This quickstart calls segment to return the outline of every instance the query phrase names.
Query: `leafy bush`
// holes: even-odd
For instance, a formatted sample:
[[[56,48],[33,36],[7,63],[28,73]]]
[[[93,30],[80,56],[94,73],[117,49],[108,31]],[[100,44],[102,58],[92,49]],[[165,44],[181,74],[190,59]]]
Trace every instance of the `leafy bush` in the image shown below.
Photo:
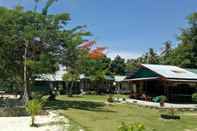
[[[165,96],[160,96],[159,99],[160,97],[160,102],[163,102],[167,101],[167,97]]]
[[[44,96],[49,94],[48,93],[40,92],[32,92],[32,98],[35,99],[40,99]]]
[[[38,115],[42,108],[42,102],[41,101],[37,99],[33,99],[33,100],[28,101],[26,105],[26,110],[31,116],[32,121],[31,126],[35,127],[36,126],[35,121],[35,116]]]
[[[197,102],[197,93],[193,93],[192,96],[192,101]]]
[[[123,122],[122,121],[120,128],[119,126],[118,131],[145,131],[145,129],[144,125],[140,123],[136,123],[128,125]]]
[[[107,97],[107,102],[112,103],[114,102],[113,99],[112,95],[109,95],[108,99]]]

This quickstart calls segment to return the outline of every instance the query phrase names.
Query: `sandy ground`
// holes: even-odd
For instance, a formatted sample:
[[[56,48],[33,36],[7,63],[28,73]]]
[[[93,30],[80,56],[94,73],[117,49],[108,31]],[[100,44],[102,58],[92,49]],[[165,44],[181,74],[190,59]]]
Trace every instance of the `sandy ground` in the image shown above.
[[[53,112],[49,112],[49,115],[43,116],[37,116],[36,118],[36,122],[38,125],[38,127],[30,127],[31,119],[30,117],[0,117],[0,131],[67,131],[67,129],[69,125],[68,123],[69,123],[68,119],[65,118],[65,117],[57,115],[57,113]]]

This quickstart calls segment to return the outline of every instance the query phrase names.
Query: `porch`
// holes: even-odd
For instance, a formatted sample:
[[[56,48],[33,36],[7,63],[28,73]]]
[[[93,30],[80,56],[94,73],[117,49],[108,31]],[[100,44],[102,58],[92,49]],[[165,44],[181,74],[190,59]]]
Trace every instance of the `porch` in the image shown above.
[[[128,82],[129,85],[133,85],[130,88],[131,93],[130,96],[131,98],[142,99],[146,99],[142,97],[147,97],[147,100],[152,101],[152,100],[154,97],[163,95],[167,97],[168,101],[168,102],[179,103],[192,103],[192,94],[196,92],[197,91],[196,86],[197,88],[197,82],[195,81],[190,81],[184,80],[186,81],[178,80],[164,80],[157,77],[153,78],[147,78],[143,79],[143,78],[138,79],[134,79],[129,81]]]

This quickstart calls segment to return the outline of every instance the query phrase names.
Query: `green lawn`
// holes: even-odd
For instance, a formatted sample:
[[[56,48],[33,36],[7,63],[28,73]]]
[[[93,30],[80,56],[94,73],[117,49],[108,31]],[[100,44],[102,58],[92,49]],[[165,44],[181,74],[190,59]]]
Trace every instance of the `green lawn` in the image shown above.
[[[163,120],[159,118],[161,111],[156,109],[152,109],[138,106],[130,104],[105,105],[104,102],[107,97],[108,96],[77,96],[70,98],[69,98],[65,96],[59,96],[56,101],[55,101],[48,103],[48,108],[53,109],[61,109],[65,110],[64,115],[70,119],[76,124],[76,123],[85,129],[89,131],[116,131],[118,127],[119,127],[121,122],[131,123],[135,123],[138,122],[143,123],[148,131],[154,129],[158,131],[185,131],[185,129],[193,129],[197,128],[197,112],[179,112],[181,116],[181,120]],[[75,129],[74,127],[73,130]]]

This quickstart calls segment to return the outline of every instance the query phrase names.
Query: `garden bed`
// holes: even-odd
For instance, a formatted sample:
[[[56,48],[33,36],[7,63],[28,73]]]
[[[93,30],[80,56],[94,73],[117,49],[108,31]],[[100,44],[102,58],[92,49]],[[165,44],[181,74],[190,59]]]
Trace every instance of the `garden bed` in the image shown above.
[[[159,116],[163,119],[169,119],[176,120],[180,120],[180,116],[176,115],[170,115],[166,114],[162,114]]]

